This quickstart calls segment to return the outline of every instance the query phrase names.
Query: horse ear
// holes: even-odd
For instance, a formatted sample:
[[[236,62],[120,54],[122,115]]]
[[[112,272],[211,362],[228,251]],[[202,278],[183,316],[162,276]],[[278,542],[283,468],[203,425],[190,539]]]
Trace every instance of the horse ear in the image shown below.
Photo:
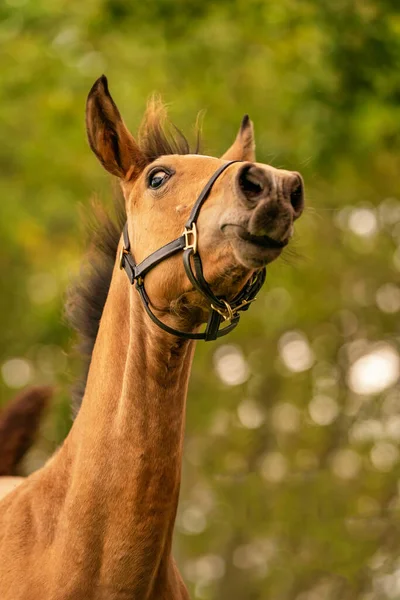
[[[140,172],[147,163],[137,144],[125,125],[118,109],[109,92],[107,79],[103,74],[94,84],[89,93],[86,106],[86,125],[89,144],[94,153],[107,171],[121,178],[133,175],[135,171]]]
[[[231,147],[221,156],[222,159],[227,160],[234,160],[255,162],[255,145],[253,124],[248,115],[244,115],[239,131],[235,140]]]

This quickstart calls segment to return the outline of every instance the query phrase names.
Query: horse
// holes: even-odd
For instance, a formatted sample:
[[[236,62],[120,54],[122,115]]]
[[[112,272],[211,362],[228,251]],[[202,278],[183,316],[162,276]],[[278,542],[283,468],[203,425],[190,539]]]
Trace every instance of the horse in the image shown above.
[[[19,464],[26,453],[33,444],[40,422],[41,418],[49,403],[54,390],[49,386],[34,386],[26,389],[19,393],[6,407],[0,414],[0,499],[12,489],[22,482],[23,478],[16,476]]]
[[[88,362],[80,394],[81,404],[68,437],[46,464],[7,494],[0,503],[0,597],[4,600],[187,600],[188,591],[174,561],[171,547],[180,486],[187,389],[196,340],[210,341],[228,334],[238,323],[241,313],[247,310],[264,282],[266,265],[278,258],[292,237],[294,223],[301,215],[304,204],[303,180],[298,173],[256,162],[253,124],[246,114],[231,147],[220,158],[192,153],[184,135],[166,125],[162,104],[151,101],[136,140],[128,130],[110,93],[105,75],[96,80],[87,98],[86,122],[89,145],[104,168],[119,179],[124,201],[116,224],[102,217],[88,259],[88,269],[70,297],[68,307],[74,326],[79,329]]]

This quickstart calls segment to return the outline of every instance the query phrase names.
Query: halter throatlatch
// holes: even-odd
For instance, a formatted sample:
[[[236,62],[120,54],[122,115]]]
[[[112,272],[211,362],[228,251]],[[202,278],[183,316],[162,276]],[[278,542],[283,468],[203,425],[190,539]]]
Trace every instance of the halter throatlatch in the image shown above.
[[[182,235],[178,238],[158,249],[137,265],[134,260],[131,250],[127,224],[125,224],[123,231],[124,244],[120,254],[120,268],[125,270],[131,283],[135,283],[146,311],[152,321],[165,331],[173,335],[187,339],[203,339],[207,341],[214,340],[231,332],[238,324],[240,317],[239,311],[246,311],[265,281],[266,273],[265,267],[258,271],[246,284],[236,297],[229,304],[226,299],[215,295],[204,277],[201,259],[197,247],[197,232],[196,223],[202,205],[207,198],[213,185],[222,172],[232,164],[240,161],[229,161],[221,166],[213,175],[202,190],[192,210]],[[206,328],[203,333],[192,333],[180,331],[170,327],[157,318],[150,308],[150,301],[144,286],[144,276],[153,268],[162,261],[179,252],[183,250],[183,262],[186,273],[191,283],[206,299],[210,308],[210,312]],[[219,328],[224,321],[230,323],[225,328]]]

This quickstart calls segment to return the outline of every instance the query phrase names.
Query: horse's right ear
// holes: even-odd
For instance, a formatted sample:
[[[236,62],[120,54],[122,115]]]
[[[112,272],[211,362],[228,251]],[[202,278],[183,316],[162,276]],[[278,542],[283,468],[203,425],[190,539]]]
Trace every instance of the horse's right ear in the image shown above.
[[[89,93],[86,106],[86,124],[88,139],[91,148],[105,169],[111,173],[121,178],[126,178],[127,174],[131,177],[135,172],[139,173],[143,169],[147,162],[134,139],[124,124],[118,109],[109,92],[107,79],[103,74],[94,84]]]
[[[248,115],[244,115],[239,131],[235,140],[231,147],[221,156],[222,159],[227,160],[234,160],[255,162],[255,145],[253,124]]]

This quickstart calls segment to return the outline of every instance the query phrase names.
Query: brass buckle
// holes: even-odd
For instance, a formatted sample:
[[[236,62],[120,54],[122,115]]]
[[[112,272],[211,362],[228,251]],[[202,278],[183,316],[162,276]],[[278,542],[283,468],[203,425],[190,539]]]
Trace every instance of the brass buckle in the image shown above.
[[[247,305],[249,305],[257,299],[256,297],[250,300],[245,300],[238,306],[234,308],[227,302],[221,298],[221,300],[225,305],[225,309],[220,309],[222,308],[216,307],[213,303],[210,307],[223,317],[224,321],[231,321],[236,316],[237,312]]]
[[[121,271],[123,268],[124,256],[130,253],[123,247],[122,246],[119,256],[119,267]]]
[[[213,304],[211,304],[211,308],[214,310],[223,317],[224,321],[230,321],[234,318],[235,314],[235,310],[233,310],[229,303],[222,299],[221,300],[225,305],[225,309],[220,309],[222,308],[217,307]]]
[[[191,249],[193,249],[193,253],[196,254],[197,252],[197,230],[196,225],[194,222],[191,229],[188,229],[186,227],[183,233],[185,237],[185,245],[184,250]],[[192,243],[190,243],[189,239],[189,235],[193,235]]]

